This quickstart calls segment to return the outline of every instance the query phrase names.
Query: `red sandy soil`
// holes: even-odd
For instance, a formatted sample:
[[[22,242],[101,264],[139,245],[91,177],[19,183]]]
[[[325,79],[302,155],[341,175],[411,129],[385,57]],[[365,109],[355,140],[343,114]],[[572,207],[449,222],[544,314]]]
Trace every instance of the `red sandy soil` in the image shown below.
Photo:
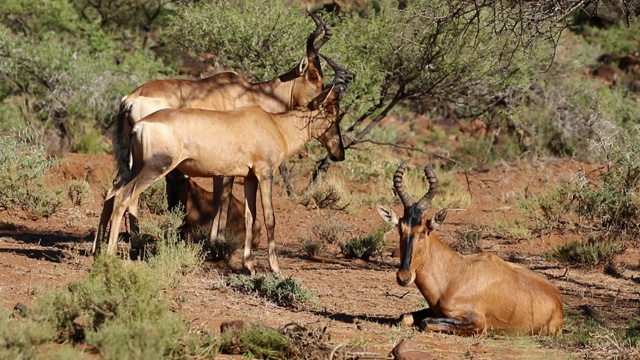
[[[328,256],[326,261],[313,261],[305,257],[299,238],[309,233],[311,225],[329,217],[329,211],[306,207],[284,196],[281,189],[276,189],[274,201],[277,223],[276,232],[278,253],[283,273],[301,280],[307,288],[318,294],[318,304],[302,311],[282,308],[257,297],[237,293],[225,287],[223,277],[230,272],[243,272],[238,251],[229,264],[206,262],[202,268],[178,293],[185,300],[179,311],[195,325],[217,330],[222,321],[241,319],[260,322],[275,328],[293,322],[309,326],[326,326],[334,347],[348,340],[372,353],[368,358],[384,358],[401,339],[410,337],[432,354],[441,358],[498,359],[562,359],[586,356],[584,351],[526,337],[510,338],[491,336],[466,337],[418,332],[395,325],[400,313],[414,311],[423,306],[423,299],[415,286],[400,288],[395,281],[395,270],[399,260],[391,256],[391,250],[369,262],[348,260],[338,254]],[[511,261],[517,261],[546,276],[559,288],[563,296],[566,313],[574,315],[590,314],[605,326],[612,328],[623,327],[640,317],[640,249],[631,247],[615,260],[619,276],[606,275],[602,268],[568,268],[540,256],[548,248],[576,238],[576,235],[548,235],[520,240],[497,235],[490,227],[498,220],[516,218],[515,194],[524,191],[531,193],[541,192],[567,180],[586,165],[568,160],[550,160],[524,164],[494,165],[482,171],[470,173],[470,189],[473,195],[472,203],[468,208],[451,211],[439,234],[446,243],[454,243],[462,231],[473,228],[482,231],[479,247]],[[0,291],[3,308],[10,309],[18,302],[30,304],[37,294],[86,276],[93,258],[87,255],[98,220],[102,199],[110,183],[114,166],[111,155],[65,154],[63,165],[53,170],[52,184],[64,186],[73,179],[87,179],[93,188],[93,202],[75,207],[68,201],[62,210],[49,218],[33,220],[24,211],[0,209]],[[374,205],[367,205],[351,213],[334,211],[330,215],[348,224],[352,236],[365,235],[382,224]],[[260,274],[268,272],[265,234],[256,255]],[[398,234],[391,232],[387,236],[392,245],[398,242]],[[460,172],[453,175],[458,182],[465,183],[464,173]]]

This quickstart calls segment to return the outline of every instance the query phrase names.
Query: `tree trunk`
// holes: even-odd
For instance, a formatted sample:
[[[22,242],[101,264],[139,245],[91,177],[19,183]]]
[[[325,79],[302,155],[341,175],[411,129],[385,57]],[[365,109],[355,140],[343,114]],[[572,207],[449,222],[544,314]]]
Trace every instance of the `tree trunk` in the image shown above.
[[[283,180],[283,182],[287,196],[291,198],[295,195],[297,195],[294,187],[293,182],[290,171],[287,167],[285,162],[283,162],[279,167],[279,171]]]

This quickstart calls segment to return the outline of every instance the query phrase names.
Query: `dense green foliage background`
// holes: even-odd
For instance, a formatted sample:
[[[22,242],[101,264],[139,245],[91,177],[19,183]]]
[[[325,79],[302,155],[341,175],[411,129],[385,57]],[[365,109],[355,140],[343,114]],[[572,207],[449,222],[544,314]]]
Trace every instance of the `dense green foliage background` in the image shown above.
[[[491,126],[503,128],[510,145],[494,157],[512,158],[526,152],[588,158],[595,153],[588,150],[591,139],[615,136],[617,129],[636,126],[640,112],[636,98],[623,83],[609,88],[584,74],[603,52],[631,53],[638,50],[638,21],[632,17],[628,27],[624,16],[618,14],[607,28],[597,28],[559,11],[538,17],[537,2],[506,6],[496,2],[479,8],[466,2],[425,1],[374,1],[363,7],[344,8],[339,12],[320,12],[333,30],[333,38],[321,49],[357,75],[342,106],[347,114],[343,127],[349,131],[349,142],[367,139],[378,123],[390,113],[408,122],[417,113],[454,119],[472,119],[480,117]],[[236,71],[253,81],[265,81],[292,68],[303,55],[306,37],[315,26],[297,2],[221,0],[198,1],[144,0],[121,0],[105,2],[86,0],[6,0],[0,7],[0,130],[26,125],[41,130],[42,140],[53,151],[103,152],[109,150],[106,138],[120,98],[149,79],[180,76],[198,77],[197,71],[208,67]],[[183,75],[187,54],[198,67]],[[420,139],[419,146],[433,139]]]

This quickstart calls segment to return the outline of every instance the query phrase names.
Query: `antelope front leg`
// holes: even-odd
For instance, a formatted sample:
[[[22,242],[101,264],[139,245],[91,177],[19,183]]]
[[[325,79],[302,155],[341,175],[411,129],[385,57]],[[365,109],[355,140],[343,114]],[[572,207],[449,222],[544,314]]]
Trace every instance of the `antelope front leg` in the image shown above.
[[[258,181],[256,178],[251,175],[245,178],[244,188],[245,200],[245,239],[243,257],[243,267],[249,271],[251,275],[256,275],[254,260],[251,255],[252,243],[252,226],[255,221],[256,215],[256,201]]]
[[[400,324],[404,326],[416,326],[422,322],[426,318],[432,318],[436,316],[431,308],[426,308],[410,313],[402,314],[399,319]]]
[[[268,244],[268,255],[270,268],[273,273],[280,273],[280,268],[276,253],[275,234],[275,218],[272,201],[272,182],[273,176],[269,173],[265,178],[260,181],[260,191],[265,222],[265,226],[267,230]]]
[[[223,239],[226,237],[226,230],[228,218],[229,208],[231,203],[231,199],[234,180],[234,177],[224,177],[222,183],[222,189],[220,201],[220,206],[218,214],[219,215],[218,230],[218,238]]]
[[[423,331],[432,331],[463,335],[471,335],[477,333],[482,332],[483,328],[477,324],[475,317],[471,315],[462,317],[462,319],[452,318],[439,318],[429,317],[422,320],[419,327]]]

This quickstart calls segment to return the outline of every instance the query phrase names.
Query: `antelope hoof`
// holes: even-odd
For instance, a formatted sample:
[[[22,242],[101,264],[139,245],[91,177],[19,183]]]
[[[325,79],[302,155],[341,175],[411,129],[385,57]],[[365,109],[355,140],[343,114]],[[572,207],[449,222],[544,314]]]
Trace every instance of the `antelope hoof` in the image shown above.
[[[405,327],[410,327],[415,325],[415,321],[413,315],[410,313],[406,313],[408,314],[402,314],[399,319],[400,325],[404,326]]]
[[[255,276],[256,275],[255,264],[253,258],[249,258],[251,259],[245,259],[243,262],[243,267],[249,272],[251,276]]]
[[[274,261],[270,261],[270,269],[272,273],[277,274],[281,273],[281,271],[279,266],[279,262],[276,260]]]

